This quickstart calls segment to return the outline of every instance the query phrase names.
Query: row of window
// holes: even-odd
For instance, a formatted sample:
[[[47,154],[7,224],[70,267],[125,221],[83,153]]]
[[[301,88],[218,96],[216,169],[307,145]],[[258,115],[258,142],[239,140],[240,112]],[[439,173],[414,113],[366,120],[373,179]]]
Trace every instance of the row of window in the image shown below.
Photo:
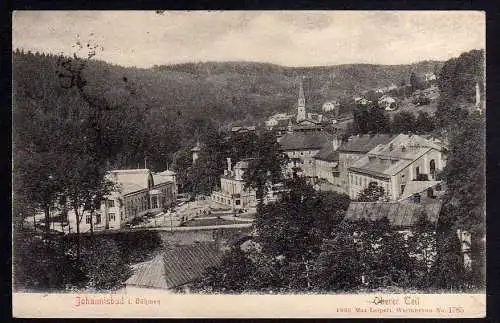
[[[95,215],[95,219],[94,224],[98,225],[101,224],[102,220],[101,214],[97,213]],[[109,221],[116,221],[116,217],[115,213],[108,213]],[[91,216],[89,213],[86,217],[86,224],[90,224],[91,222]]]
[[[374,180],[370,178],[368,178],[364,176],[358,176],[351,174],[350,175],[350,182],[354,185],[366,187],[368,187],[369,183],[374,181]],[[375,181],[380,186],[382,186],[387,194],[390,192],[389,183],[384,183]]]

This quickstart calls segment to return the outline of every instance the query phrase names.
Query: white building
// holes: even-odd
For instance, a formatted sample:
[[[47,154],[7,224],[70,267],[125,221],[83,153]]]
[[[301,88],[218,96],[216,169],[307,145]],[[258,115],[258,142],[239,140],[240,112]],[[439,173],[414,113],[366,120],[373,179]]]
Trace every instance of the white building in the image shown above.
[[[356,199],[359,193],[372,182],[376,182],[378,185],[383,187],[388,199],[394,201],[399,199],[405,193],[405,188],[411,181],[418,180],[434,181],[438,172],[443,169],[445,162],[443,153],[444,147],[422,137],[421,136],[400,134],[386,144],[378,145],[358,160],[353,163],[348,169],[349,195],[352,199]]]
[[[168,170],[154,174],[148,169],[126,169],[124,170],[114,170],[107,173],[106,177],[115,184],[115,189],[109,193],[101,203],[101,207],[92,214],[90,212],[81,210],[83,214],[80,224],[80,233],[89,232],[91,228],[95,231],[120,229],[128,222],[136,217],[149,213],[159,213],[172,206],[177,196],[176,177],[176,173]],[[53,226],[55,230],[62,231],[66,233],[72,233],[76,232],[76,217],[72,208],[68,206],[65,211],[65,220],[58,224]]]
[[[339,113],[340,103],[337,101],[327,101],[329,102],[325,102],[322,106],[322,111],[325,112],[335,112],[336,115],[340,114]]]
[[[385,134],[376,134],[374,135],[357,135],[349,137],[347,141],[340,146],[337,150],[339,154],[339,163],[340,181],[342,192],[348,194],[349,190],[348,169],[352,164],[361,158],[372,149],[379,145],[387,143],[395,137]]]
[[[232,209],[242,209],[247,208],[256,204],[256,191],[250,188],[245,189],[245,182],[243,178],[243,174],[248,167],[248,160],[245,160],[237,162],[233,170],[230,158],[227,158],[227,167],[220,179],[220,190],[212,192],[211,198],[214,202],[228,206]]]

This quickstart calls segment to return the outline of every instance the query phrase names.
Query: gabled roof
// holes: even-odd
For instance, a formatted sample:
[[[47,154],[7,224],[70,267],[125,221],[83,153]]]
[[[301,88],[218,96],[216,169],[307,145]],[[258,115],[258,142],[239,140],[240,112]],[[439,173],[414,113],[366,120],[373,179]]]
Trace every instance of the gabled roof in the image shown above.
[[[338,148],[338,151],[343,152],[349,152],[366,153],[378,145],[385,144],[389,142],[394,136],[386,134],[377,134],[373,135],[359,135],[350,137],[349,140]]]
[[[333,135],[329,134],[325,132],[310,132],[306,133],[300,132],[287,133],[282,137],[279,142],[283,150],[311,150],[320,149],[327,143],[333,140]]]
[[[199,243],[192,245],[185,245],[176,247],[175,249],[159,255],[152,260],[141,265],[136,271],[124,284],[142,287],[169,289],[181,286],[193,281],[201,276],[206,268],[217,265],[220,261],[222,253],[218,251],[214,243]]]
[[[176,175],[176,173],[170,170],[165,170],[165,171],[157,173],[153,173],[154,184],[156,185],[168,182],[172,182],[172,178]]]
[[[439,151],[443,148],[433,142],[416,135],[410,135],[400,134],[393,138],[389,143],[378,145],[372,149],[364,156],[352,164],[349,168],[351,170],[374,175],[386,176],[392,176],[398,173],[424,154],[431,149],[435,149]]]
[[[442,204],[440,200],[434,203],[424,204],[424,205],[408,202],[351,202],[346,212],[345,220],[355,222],[363,219],[369,221],[375,221],[387,217],[392,226],[405,228],[412,227],[417,222],[419,214],[424,211],[431,223],[437,223]]]
[[[441,181],[409,181],[406,185],[403,193],[399,199],[402,200],[406,199],[414,195],[414,194],[418,194],[423,192],[430,188],[442,183]]]
[[[333,145],[331,143],[327,143],[321,149],[313,158],[325,161],[333,162],[339,160],[339,152],[333,149]]]
[[[126,169],[124,170],[113,170],[108,173],[111,180],[118,184],[120,192],[124,195],[144,189],[148,188],[148,179],[150,174],[151,174],[149,169]]]
[[[140,287],[157,288],[166,289],[170,288],[165,279],[165,275],[163,254],[160,254],[151,260],[137,265],[134,274],[130,278],[126,280],[125,284]]]
[[[220,262],[222,254],[217,248],[214,243],[196,243],[198,244],[190,245],[180,246],[175,249],[164,254],[165,278],[167,284],[170,288],[180,286],[193,281],[202,275],[206,268],[217,265]]]

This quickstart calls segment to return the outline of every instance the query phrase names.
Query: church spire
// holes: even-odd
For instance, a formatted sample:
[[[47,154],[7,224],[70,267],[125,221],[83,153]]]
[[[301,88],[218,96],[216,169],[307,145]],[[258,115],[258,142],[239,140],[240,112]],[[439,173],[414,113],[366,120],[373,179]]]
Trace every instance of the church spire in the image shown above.
[[[302,77],[300,78],[299,93],[298,99],[297,116],[297,122],[306,119],[305,100],[304,92],[303,87]]]

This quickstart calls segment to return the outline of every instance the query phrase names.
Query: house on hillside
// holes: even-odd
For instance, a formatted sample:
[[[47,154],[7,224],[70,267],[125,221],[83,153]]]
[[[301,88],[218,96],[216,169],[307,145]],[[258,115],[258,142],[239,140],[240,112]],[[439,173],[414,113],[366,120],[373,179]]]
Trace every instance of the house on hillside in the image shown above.
[[[139,264],[135,266],[133,275],[125,282],[125,290],[127,293],[140,291],[144,289],[168,290],[174,292],[189,292],[192,283],[201,277],[207,268],[217,266],[220,262],[222,258],[222,252],[216,244],[212,243],[194,243],[196,244],[177,246],[172,250],[158,255],[150,261]]]
[[[334,115],[335,116],[339,116],[340,104],[339,102],[335,100],[336,101],[329,101],[325,102],[322,106],[322,111],[326,113],[332,112]]]
[[[348,194],[349,190],[348,169],[349,166],[361,158],[372,149],[378,145],[388,143],[394,136],[383,134],[377,134],[373,135],[358,135],[349,137],[347,141],[340,146],[337,150],[339,155],[339,167],[341,188],[342,192]]]
[[[435,181],[437,173],[442,170],[445,164],[444,155],[444,147],[422,137],[417,135],[412,135],[400,134],[395,137],[388,143],[377,145],[362,157],[357,160],[348,167],[349,195],[352,199],[356,199],[360,192],[372,182],[376,182],[379,186],[383,187],[388,199],[395,201],[402,197],[411,181]]]
[[[355,97],[354,100],[355,104],[363,106],[365,106],[372,103],[372,101],[365,99],[367,98],[359,97]]]
[[[386,95],[381,96],[378,101],[378,106],[383,109],[387,111],[392,111],[396,109],[397,107],[396,100],[390,96]]]
[[[234,134],[244,134],[257,131],[255,126],[236,126],[231,128],[231,133]]]

